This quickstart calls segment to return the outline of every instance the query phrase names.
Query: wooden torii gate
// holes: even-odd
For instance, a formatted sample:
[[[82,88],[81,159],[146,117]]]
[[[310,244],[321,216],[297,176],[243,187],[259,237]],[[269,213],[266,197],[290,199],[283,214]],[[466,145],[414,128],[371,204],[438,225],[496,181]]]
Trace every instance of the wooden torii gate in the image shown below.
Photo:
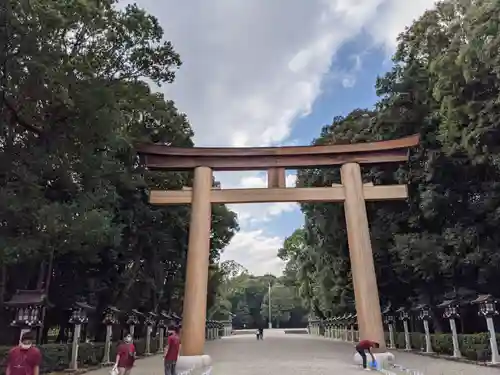
[[[141,145],[136,149],[149,169],[186,171],[194,170],[193,187],[175,191],[150,191],[150,203],[160,205],[191,204],[191,212],[183,313],[182,354],[186,356],[202,355],[204,349],[210,238],[211,230],[211,204],[261,203],[266,202],[344,202],[357,315],[360,338],[373,340],[381,343],[381,349],[385,351],[385,343],[377,283],[372,252],[365,201],[396,200],[407,199],[407,185],[383,185],[363,184],[360,164],[374,164],[404,162],[408,161],[408,149],[419,144],[418,134],[397,140],[344,145],[254,148],[180,148],[157,144]],[[341,184],[330,187],[296,188],[285,188],[285,170],[341,165]],[[250,170],[268,170],[268,187],[247,189],[219,189],[212,186],[213,171],[245,171]]]

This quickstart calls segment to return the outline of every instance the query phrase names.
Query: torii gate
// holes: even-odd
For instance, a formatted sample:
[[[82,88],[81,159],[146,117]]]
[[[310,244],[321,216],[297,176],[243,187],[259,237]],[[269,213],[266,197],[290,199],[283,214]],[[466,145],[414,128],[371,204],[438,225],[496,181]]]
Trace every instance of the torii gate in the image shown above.
[[[394,200],[407,199],[407,185],[372,186],[374,184],[363,184],[360,164],[407,162],[409,156],[408,149],[419,144],[419,136],[415,135],[397,140],[344,145],[250,148],[180,148],[157,144],[141,145],[136,149],[149,169],[186,171],[194,170],[193,187],[175,191],[150,191],[150,203],[160,205],[192,204],[191,212],[183,313],[182,352],[184,356],[201,356],[204,350],[210,238],[211,230],[211,204],[261,203],[266,202],[344,202],[356,308],[360,338],[380,342],[381,350],[385,350],[385,341],[365,201]],[[330,187],[296,188],[285,188],[285,170],[341,165],[341,183]],[[219,189],[212,186],[213,171],[244,171],[249,170],[268,170],[268,187],[247,189]]]

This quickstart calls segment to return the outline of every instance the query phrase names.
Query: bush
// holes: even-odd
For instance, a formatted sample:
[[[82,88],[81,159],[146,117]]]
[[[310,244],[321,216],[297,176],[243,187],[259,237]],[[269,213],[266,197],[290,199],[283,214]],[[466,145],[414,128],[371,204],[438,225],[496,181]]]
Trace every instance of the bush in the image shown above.
[[[68,369],[71,357],[71,344],[47,344],[38,346],[42,354],[42,364],[39,372],[45,374]],[[79,368],[84,368],[100,366],[104,356],[104,343],[99,342],[97,343],[80,343],[78,353],[78,364]],[[0,375],[5,375],[5,364],[8,353],[12,347],[0,346]],[[143,356],[145,352],[146,346],[145,340],[141,339],[134,342],[138,356]],[[112,343],[110,350],[110,359],[112,362],[115,360],[118,343]],[[159,349],[159,339],[151,339],[151,353],[156,353]]]
[[[479,333],[475,334],[464,334],[458,335],[459,346],[462,356],[467,359],[481,362],[485,362],[491,360],[491,352],[489,338],[489,333]],[[431,342],[432,350],[437,354],[452,356],[453,354],[453,342],[451,334],[431,334]],[[410,333],[410,342],[412,350],[425,351],[425,334],[421,333]],[[399,349],[406,349],[404,332],[394,332],[395,347]],[[385,336],[387,344],[390,342],[389,333],[386,331]],[[497,341],[500,341],[500,335],[497,335]]]

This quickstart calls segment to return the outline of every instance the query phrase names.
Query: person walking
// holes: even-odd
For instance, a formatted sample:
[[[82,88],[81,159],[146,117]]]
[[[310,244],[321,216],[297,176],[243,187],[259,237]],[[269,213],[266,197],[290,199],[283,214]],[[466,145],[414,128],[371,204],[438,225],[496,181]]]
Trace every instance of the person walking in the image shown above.
[[[5,375],[39,375],[39,371],[42,358],[40,350],[33,345],[35,338],[33,332],[25,332],[22,337],[20,344],[9,351],[6,363],[6,368]]]
[[[177,360],[179,356],[181,346],[180,333],[180,326],[174,326],[172,334],[168,337],[167,344],[165,348],[164,357],[164,365],[165,375],[176,375],[176,366]]]
[[[130,375],[133,366],[135,362],[136,356],[136,349],[133,343],[133,339],[131,335],[127,334],[124,338],[123,343],[119,345],[117,352],[116,361],[114,367],[115,370],[118,370],[118,375]]]
[[[263,339],[264,328],[262,326],[258,329],[258,333],[260,337],[260,340],[264,340]]]
[[[377,361],[376,360],[372,352],[371,353],[371,348],[379,348],[379,343],[373,341],[367,340],[362,340],[355,346],[356,350],[360,355],[362,359],[363,367],[365,370],[369,370],[367,367],[367,357],[366,352],[368,352],[371,356],[373,362]]]

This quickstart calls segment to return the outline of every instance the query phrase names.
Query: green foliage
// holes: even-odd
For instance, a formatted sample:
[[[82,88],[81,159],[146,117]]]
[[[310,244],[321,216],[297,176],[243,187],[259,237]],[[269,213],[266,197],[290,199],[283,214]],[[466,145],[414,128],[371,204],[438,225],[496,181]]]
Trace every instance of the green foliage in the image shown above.
[[[393,139],[417,133],[421,136],[421,145],[411,152],[408,166],[381,166],[363,168],[363,181],[376,184],[408,183],[410,197],[407,202],[372,202],[367,205],[381,304],[399,306],[421,303],[435,305],[447,296],[459,297],[473,293],[496,293],[496,278],[500,270],[499,235],[500,179],[498,109],[500,55],[497,50],[500,40],[498,36],[499,1],[441,1],[435,10],[428,11],[400,35],[392,70],[377,79],[376,86],[379,100],[373,109],[356,109],[346,116],[335,117],[331,125],[325,126],[314,144],[341,144]],[[353,309],[352,281],[343,207],[338,204],[303,204],[301,208],[305,216],[305,226],[287,240],[278,255],[287,261],[286,272],[288,283],[297,285],[304,303],[311,312],[321,318]],[[302,170],[298,172],[297,186],[328,186],[341,182],[338,168]],[[435,321],[435,329],[440,330],[439,322]]]
[[[148,204],[147,189],[178,189],[191,183],[191,173],[161,172],[146,170],[136,155],[133,145],[139,142],[152,142],[192,148],[192,130],[185,115],[179,113],[173,102],[151,89],[146,81],[159,85],[171,83],[182,61],[169,42],[164,40],[163,32],[156,18],[134,5],[119,8],[117,0],[61,1],[7,1],[3,18],[7,27],[0,28],[0,41],[4,47],[0,63],[0,84],[3,90],[0,105],[0,271],[0,306],[18,289],[49,288],[49,298],[56,308],[48,311],[45,328],[66,322],[67,309],[79,297],[83,297],[100,311],[108,304],[124,310],[138,308],[144,311],[181,310],[189,218],[189,206],[155,207]],[[222,205],[213,208],[210,261],[216,264],[220,253],[238,229],[235,214]]]
[[[304,311],[296,288],[292,285],[285,285],[285,277],[277,278],[271,275],[255,276],[249,274],[247,270],[239,264],[233,261],[221,262],[218,268],[222,275],[214,305],[209,312],[210,319],[228,320],[232,315],[233,326],[239,328],[245,327],[250,328],[265,326],[268,319],[269,286],[271,285],[271,314],[275,325],[296,326],[303,325]]]
[[[487,362],[491,360],[491,350],[488,333],[479,333],[475,334],[464,334],[458,335],[459,347],[461,353],[464,358],[474,361],[483,362]],[[453,356],[453,343],[451,334],[431,334],[431,345],[434,353],[440,355]],[[425,351],[425,334],[419,333],[410,333],[410,338],[411,346],[414,350],[421,351]],[[406,349],[404,332],[397,332],[395,335],[395,344],[397,349]],[[386,332],[386,341],[389,345],[389,333]],[[500,335],[497,335],[497,342],[500,342]]]

